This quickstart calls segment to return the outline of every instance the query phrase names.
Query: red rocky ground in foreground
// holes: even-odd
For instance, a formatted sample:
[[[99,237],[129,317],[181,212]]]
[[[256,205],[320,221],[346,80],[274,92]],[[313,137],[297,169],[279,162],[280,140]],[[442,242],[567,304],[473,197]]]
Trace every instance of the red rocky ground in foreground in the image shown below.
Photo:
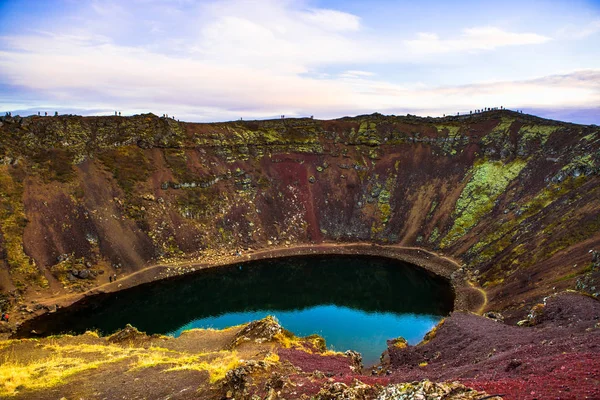
[[[527,323],[532,326],[511,326],[494,320],[460,312],[453,313],[437,330],[428,343],[414,347],[398,348],[393,345],[389,346],[390,370],[390,382],[404,382],[426,378],[437,381],[458,380],[466,385],[491,394],[503,394],[505,399],[600,399],[600,302],[593,298],[573,293],[567,293],[547,298],[544,306],[537,306]]]
[[[0,359],[13,363],[12,369],[24,367],[27,377],[14,377],[4,368],[6,379],[0,382],[0,391],[16,399],[96,398],[251,399],[353,399],[357,400],[420,399],[472,400],[493,399],[600,399],[600,303],[594,298],[574,293],[561,293],[536,306],[525,322],[518,326],[464,312],[454,312],[418,346],[406,347],[401,340],[390,340],[383,368],[361,370],[359,355],[353,352],[343,354],[326,351],[323,340],[315,336],[300,339],[287,332],[272,317],[224,330],[192,330],[176,339],[158,335],[148,336],[130,327],[105,339],[94,334],[33,339],[17,339],[0,343]],[[52,382],[44,380],[49,361],[59,365]],[[76,371],[71,364],[77,361]]]
[[[463,312],[454,312],[421,345],[405,347],[399,340],[390,341],[383,368],[372,368],[379,374],[370,374],[368,370],[358,373],[351,357],[330,356],[293,349],[279,349],[278,354],[283,365],[291,365],[298,372],[280,376],[276,398],[359,399],[436,399],[440,398],[567,399],[600,399],[600,302],[594,298],[575,293],[567,292],[550,297],[538,305],[521,326],[506,324],[500,321]],[[429,382],[458,382],[480,392],[455,393],[440,397],[439,387],[428,394]],[[403,382],[414,382],[404,387]],[[450,390],[450,383],[443,390]],[[462,386],[453,390],[465,390]]]

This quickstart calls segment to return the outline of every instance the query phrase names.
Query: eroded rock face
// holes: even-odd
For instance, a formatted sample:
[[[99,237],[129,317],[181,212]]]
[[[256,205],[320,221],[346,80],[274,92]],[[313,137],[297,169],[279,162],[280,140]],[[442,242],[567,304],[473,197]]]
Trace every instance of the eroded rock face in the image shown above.
[[[504,110],[463,117],[429,118],[385,116],[377,114],[327,121],[295,119],[204,124],[181,123],[149,114],[125,118],[64,116],[2,119],[0,135],[0,177],[4,195],[0,201],[1,289],[16,303],[28,288],[43,289],[50,286],[69,292],[84,291],[109,281],[109,276],[130,274],[153,264],[181,259],[207,263],[225,254],[244,254],[245,249],[261,249],[328,242],[365,242],[420,247],[457,258],[465,265],[459,275],[487,287],[490,309],[501,311],[510,320],[520,317],[544,296],[576,285],[592,294],[598,278],[588,269],[592,251],[600,248],[599,192],[600,144],[598,127],[555,122]],[[86,269],[91,273],[86,280],[77,275]]]

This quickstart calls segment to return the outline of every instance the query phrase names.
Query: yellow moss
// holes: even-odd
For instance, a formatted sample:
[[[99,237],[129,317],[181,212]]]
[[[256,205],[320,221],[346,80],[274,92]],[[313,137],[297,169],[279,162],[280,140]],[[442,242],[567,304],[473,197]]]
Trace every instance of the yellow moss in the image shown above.
[[[504,278],[500,278],[495,280],[486,282],[482,285],[484,288],[488,288],[496,286],[504,282]]]
[[[235,352],[233,352],[223,357],[213,359],[208,362],[206,361],[182,363],[164,371],[167,372],[174,371],[191,370],[204,371],[208,372],[210,383],[214,383],[224,378],[229,371],[234,369],[241,365],[242,361],[237,356]]]
[[[223,378],[226,372],[240,365],[240,361],[235,351],[223,351],[203,353],[191,355],[159,347],[152,347],[148,349],[131,347],[122,347],[118,345],[89,344],[65,345],[52,344],[43,346],[44,349],[55,351],[59,355],[64,353],[73,354],[97,353],[101,363],[106,362],[106,358],[120,360],[129,358],[135,361],[131,364],[130,371],[164,365],[171,366],[163,372],[185,370],[192,370],[205,371],[209,373],[211,383]]]
[[[300,341],[297,337],[285,334],[281,332],[274,335],[273,338],[278,342],[284,347],[287,348],[298,347],[302,347],[302,345]]]
[[[304,341],[310,343],[314,348],[319,350],[324,351],[326,350],[326,346],[324,338],[318,335],[314,334],[303,338]]]
[[[114,357],[92,362],[84,359],[72,357],[66,357],[60,355],[53,355],[47,358],[26,363],[20,363],[7,358],[0,363],[0,397],[17,395],[19,390],[43,390],[51,388],[64,382],[66,378],[84,371],[92,369],[96,369],[103,365],[120,361],[124,357]]]
[[[297,337],[290,333],[285,331],[284,331],[272,336],[276,341],[285,348],[292,348],[306,352],[312,354],[314,349],[317,349],[321,354],[326,354],[325,347],[325,343],[322,337],[316,335],[312,335],[308,337],[302,338]],[[310,346],[305,346],[310,343]]]
[[[152,352],[137,354],[138,360],[133,366],[132,370],[154,367],[162,365],[174,365],[195,364],[202,355],[188,356],[180,356],[180,354],[160,351]]]
[[[97,331],[87,331],[82,335],[92,336],[90,337],[98,338],[100,337]]]
[[[426,362],[421,362],[420,364],[419,362],[419,367],[424,367],[428,365],[428,363]]]
[[[325,356],[336,356],[345,355],[343,354],[345,353],[332,350],[327,350],[322,353],[320,353],[320,355]]]
[[[437,334],[437,331],[442,327],[445,322],[445,318],[444,318],[430,331],[425,335],[423,339],[419,345],[423,345],[429,342],[434,339]]]
[[[384,223],[388,222],[391,214],[391,206],[387,203],[380,203],[379,206],[379,210],[381,214],[381,219],[383,223]]]
[[[188,370],[203,371],[208,372],[210,382],[213,383],[224,378],[226,373],[242,364],[235,351],[224,351],[203,353],[192,355],[188,355],[164,349],[154,348],[148,353],[142,353],[138,355],[138,360],[134,365],[132,370],[167,365],[171,366],[162,372],[168,372]],[[270,360],[275,359],[271,355]]]
[[[266,357],[262,360],[265,361],[265,362],[274,364],[280,361],[279,356],[275,353],[273,353],[269,352]]]
[[[238,329],[244,325],[247,325],[245,324],[239,324],[241,325],[237,325],[224,328],[220,329],[210,328],[194,328],[182,331],[180,335],[191,334],[189,333],[206,331],[213,332],[226,332],[231,330]]]
[[[0,398],[18,394],[20,390],[44,390],[65,382],[68,377],[86,370],[95,369],[107,364],[125,360],[128,364],[128,370],[133,371],[145,368],[160,366],[168,367],[163,372],[186,370],[204,371],[208,373],[210,382],[214,383],[223,378],[228,371],[237,367],[242,363],[235,351],[223,351],[193,354],[157,347],[147,348],[104,343],[90,343],[62,344],[59,340],[47,339],[42,343],[37,345],[43,355],[50,351],[50,356],[39,359],[20,360],[16,358],[17,353],[5,350],[5,355],[0,360]],[[263,360],[271,365],[279,361],[278,354],[268,353]],[[5,349],[9,346],[19,344],[22,340],[9,340],[0,342],[0,350]],[[87,332],[84,336],[97,338],[97,333]]]
[[[17,394],[17,388],[28,389],[40,389],[52,387],[62,382],[64,378],[75,373],[82,371],[81,365],[85,365],[84,360],[73,358],[61,358],[59,359],[48,359],[41,361],[24,365],[5,361],[0,366],[0,396],[9,396]]]

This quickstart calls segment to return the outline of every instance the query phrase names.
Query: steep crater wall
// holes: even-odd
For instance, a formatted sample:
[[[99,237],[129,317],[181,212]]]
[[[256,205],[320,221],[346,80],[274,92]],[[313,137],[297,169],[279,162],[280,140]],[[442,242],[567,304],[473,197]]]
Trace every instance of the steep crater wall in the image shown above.
[[[590,250],[600,248],[600,128],[551,121],[503,110],[462,117],[426,118],[371,115],[327,121],[295,119],[204,124],[182,123],[150,114],[131,117],[3,117],[0,128],[1,232],[0,281],[4,302],[20,303],[25,299],[85,291],[109,280],[107,276],[132,274],[154,264],[208,262],[219,257],[288,246],[361,242],[390,246],[419,247],[459,261],[463,267],[457,272],[487,289],[488,308],[523,314],[531,303],[548,294],[570,287],[592,292],[597,278]]]

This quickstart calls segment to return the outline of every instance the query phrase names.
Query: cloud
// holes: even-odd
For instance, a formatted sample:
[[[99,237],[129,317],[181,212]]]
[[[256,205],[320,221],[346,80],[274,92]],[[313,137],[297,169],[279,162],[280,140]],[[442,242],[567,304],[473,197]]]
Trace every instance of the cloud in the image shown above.
[[[103,103],[136,108],[141,106],[171,109],[178,107],[209,107],[226,110],[244,108],[257,110],[278,109],[289,110],[301,108],[326,109],[329,104],[340,103],[334,99],[338,96],[352,97],[347,89],[332,81],[308,79],[286,72],[275,74],[270,70],[238,65],[223,65],[190,58],[175,58],[141,49],[87,41],[80,37],[64,36],[23,37],[15,42],[23,45],[19,51],[0,51],[0,71],[15,85],[36,89],[48,96],[71,102],[89,101],[92,96]]]
[[[360,29],[360,19],[358,16],[347,13],[334,10],[324,9],[313,9],[308,12],[301,14],[304,19],[315,24],[321,28],[328,30],[339,31],[356,31]]]
[[[499,47],[510,46],[540,44],[547,42],[552,39],[548,37],[533,33],[517,33],[505,31],[496,27],[487,26],[485,27],[476,27],[464,29],[459,37],[455,38],[442,39],[436,33],[419,33],[416,39],[404,41],[407,47],[417,54],[433,54],[457,52],[492,50]]]
[[[537,106],[600,104],[597,70],[523,81],[510,81],[462,86],[400,84],[379,71],[376,66],[416,65],[430,54],[456,54],[461,60],[466,52],[492,51],[501,47],[541,44],[551,39],[534,33],[516,33],[489,26],[466,29],[448,38],[435,33],[421,33],[410,41],[403,32],[378,33],[369,28],[358,15],[329,9],[303,8],[302,3],[286,0],[197,2],[154,0],[137,0],[131,3],[102,2],[75,23],[28,34],[17,32],[0,37],[0,83],[29,92],[27,99],[0,102],[5,107],[18,104],[22,109],[42,104],[61,109],[143,111],[165,112],[193,120],[211,120],[264,117],[283,114],[328,117],[377,111],[397,113],[407,112],[436,115],[496,105]],[[109,19],[98,18],[112,11],[118,14],[118,27]],[[124,9],[120,4],[135,4],[138,10]]]
[[[579,26],[573,25],[569,25],[559,30],[558,35],[563,38],[572,39],[583,39],[596,34],[600,32],[600,19]]]
[[[339,75],[340,78],[352,79],[370,77],[374,76],[375,74],[371,72],[359,70],[347,70]]]
[[[291,115],[315,114],[318,118],[377,111],[397,113],[412,112],[427,115],[435,115],[491,106],[521,107],[574,107],[600,103],[600,70],[588,70],[521,81],[508,81],[471,85],[410,87],[389,82],[368,71],[348,70],[340,74],[317,78],[294,73],[286,69],[280,71],[244,65],[214,63],[191,57],[171,57],[141,48],[118,46],[93,37],[59,36],[46,35],[18,38],[11,42],[19,51],[0,51],[0,71],[14,85],[35,90],[45,98],[46,104],[77,104],[82,108],[132,111],[149,110],[159,113],[165,112],[190,119],[219,119],[256,118],[282,114]]]

